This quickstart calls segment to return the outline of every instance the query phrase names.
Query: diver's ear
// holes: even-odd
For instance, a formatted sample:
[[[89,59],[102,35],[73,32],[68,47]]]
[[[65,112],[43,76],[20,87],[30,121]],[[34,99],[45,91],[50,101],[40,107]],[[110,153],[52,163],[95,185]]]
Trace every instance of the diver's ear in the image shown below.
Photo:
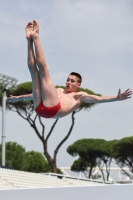
[[[81,83],[78,83],[77,86],[78,89],[81,85]]]

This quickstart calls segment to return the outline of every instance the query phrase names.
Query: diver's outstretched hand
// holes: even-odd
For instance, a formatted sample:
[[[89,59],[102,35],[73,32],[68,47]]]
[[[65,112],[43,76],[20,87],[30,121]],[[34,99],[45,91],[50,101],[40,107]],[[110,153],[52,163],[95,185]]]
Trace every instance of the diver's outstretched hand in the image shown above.
[[[17,96],[9,95],[11,96],[7,98],[6,101],[10,103],[15,103],[20,101],[20,100],[19,96]]]
[[[118,95],[119,96],[117,96],[119,100],[125,100],[131,98],[131,96],[133,93],[130,89],[128,89],[124,92],[122,93],[120,89],[119,88]]]

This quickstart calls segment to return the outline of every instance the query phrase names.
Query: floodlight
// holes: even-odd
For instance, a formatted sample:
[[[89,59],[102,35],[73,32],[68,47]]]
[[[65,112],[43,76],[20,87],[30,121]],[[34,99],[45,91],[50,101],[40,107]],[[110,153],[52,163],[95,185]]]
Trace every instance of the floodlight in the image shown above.
[[[10,88],[15,89],[17,89],[17,84],[16,84],[18,80],[9,76],[2,74],[0,74],[0,82],[2,94],[2,166],[5,166],[5,140],[6,136],[5,127],[5,123],[6,107],[6,90]]]
[[[2,88],[5,89],[10,89],[8,88],[16,89],[17,87],[16,83],[17,83],[18,80],[9,76],[1,74],[0,75],[0,85],[2,85]]]

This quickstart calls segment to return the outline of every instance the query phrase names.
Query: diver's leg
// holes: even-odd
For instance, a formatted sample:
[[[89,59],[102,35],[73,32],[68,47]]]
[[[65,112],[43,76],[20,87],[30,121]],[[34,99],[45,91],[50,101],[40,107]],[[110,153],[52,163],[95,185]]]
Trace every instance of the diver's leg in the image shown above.
[[[41,85],[41,89],[42,99],[43,105],[47,107],[51,107],[57,105],[59,103],[59,99],[55,87],[52,82],[50,78],[49,73],[47,68],[45,59],[41,45],[39,37],[39,26],[38,22],[34,20],[33,23],[33,29],[34,29],[32,33],[31,34],[31,38],[33,39],[35,48],[36,60],[37,65],[39,69],[40,81]]]
[[[27,62],[29,70],[31,75],[32,81],[32,90],[33,94],[34,108],[36,108],[41,102],[41,93],[40,78],[37,67],[36,66],[36,62],[34,52],[33,45],[33,41],[30,36],[30,35],[33,30],[33,23],[31,22],[30,21],[26,27],[26,36],[28,44],[28,53]]]

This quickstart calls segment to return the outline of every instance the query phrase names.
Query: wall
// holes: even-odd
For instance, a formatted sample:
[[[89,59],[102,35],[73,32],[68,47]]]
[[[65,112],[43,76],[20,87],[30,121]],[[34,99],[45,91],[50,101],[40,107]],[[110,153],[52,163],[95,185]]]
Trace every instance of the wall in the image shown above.
[[[109,185],[93,186],[73,187],[52,188],[32,189],[27,189],[7,190],[1,190],[0,193],[0,200],[48,200],[90,200],[126,200],[124,199],[132,200],[133,198],[133,185],[130,184],[126,185]]]

